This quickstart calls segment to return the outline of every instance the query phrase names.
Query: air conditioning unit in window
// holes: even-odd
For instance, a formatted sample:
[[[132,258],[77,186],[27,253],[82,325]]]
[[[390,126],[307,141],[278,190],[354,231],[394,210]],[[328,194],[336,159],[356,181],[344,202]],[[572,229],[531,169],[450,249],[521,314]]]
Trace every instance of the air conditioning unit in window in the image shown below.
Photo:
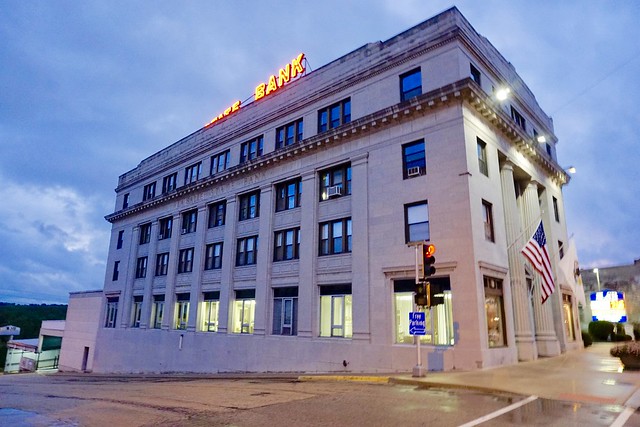
[[[414,166],[416,167],[411,167],[407,169],[407,175],[408,177],[412,177],[421,175],[421,168],[418,166]]]
[[[332,197],[337,197],[342,196],[342,186],[338,185],[336,185],[327,188],[327,195],[329,198]]]
[[[158,238],[158,240],[162,240],[164,239],[164,235],[163,233],[159,233]]]

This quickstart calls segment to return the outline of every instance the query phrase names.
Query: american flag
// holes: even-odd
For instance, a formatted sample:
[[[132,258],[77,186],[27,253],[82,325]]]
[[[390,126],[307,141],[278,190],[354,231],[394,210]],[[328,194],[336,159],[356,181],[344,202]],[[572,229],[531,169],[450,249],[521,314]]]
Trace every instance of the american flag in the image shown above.
[[[541,288],[542,302],[543,304],[553,292],[555,287],[550,259],[546,243],[546,238],[543,227],[542,221],[541,221],[534,234],[524,247],[521,252],[530,262],[536,271],[538,271],[542,277],[542,286]]]

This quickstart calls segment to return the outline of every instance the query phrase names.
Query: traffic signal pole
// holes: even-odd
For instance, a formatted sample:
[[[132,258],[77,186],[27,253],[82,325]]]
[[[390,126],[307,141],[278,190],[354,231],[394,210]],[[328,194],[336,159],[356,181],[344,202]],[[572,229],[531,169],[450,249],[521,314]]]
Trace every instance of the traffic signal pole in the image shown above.
[[[416,340],[417,358],[417,363],[412,372],[412,377],[423,377],[426,375],[426,371],[422,365],[421,352],[421,344],[420,335],[414,335],[414,339]],[[415,284],[417,288],[421,281],[420,272],[419,259],[421,256],[422,249],[422,245],[417,244],[414,246],[415,252]],[[416,302],[414,297],[414,304],[413,302],[414,311],[419,311],[420,309]]]

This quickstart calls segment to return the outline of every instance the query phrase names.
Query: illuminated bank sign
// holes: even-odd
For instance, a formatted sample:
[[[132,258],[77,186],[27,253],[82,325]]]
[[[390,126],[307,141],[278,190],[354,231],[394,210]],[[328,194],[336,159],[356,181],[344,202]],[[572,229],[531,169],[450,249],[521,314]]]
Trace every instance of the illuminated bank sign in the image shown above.
[[[608,321],[616,323],[621,322],[626,322],[627,318],[623,292],[619,292],[607,290],[595,292],[590,293],[590,305],[592,313],[592,319],[595,320]]]
[[[304,63],[305,56],[302,52],[288,64],[279,70],[277,74],[274,74],[269,77],[266,83],[261,83],[255,88],[254,95],[254,100],[257,101],[277,91],[287,84],[303,74],[306,70]],[[241,108],[241,101],[236,101],[205,126],[207,127],[213,125],[218,121],[231,115]]]

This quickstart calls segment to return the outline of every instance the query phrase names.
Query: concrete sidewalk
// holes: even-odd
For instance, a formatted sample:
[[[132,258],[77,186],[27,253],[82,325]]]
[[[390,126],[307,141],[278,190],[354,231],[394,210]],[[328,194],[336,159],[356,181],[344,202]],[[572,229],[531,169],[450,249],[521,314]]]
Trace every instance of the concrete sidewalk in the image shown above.
[[[579,402],[621,405],[637,409],[640,405],[640,371],[623,371],[623,367],[618,358],[610,356],[609,351],[614,343],[595,343],[586,349],[574,351],[553,358],[543,358],[529,362],[522,362],[515,365],[467,372],[428,372],[425,377],[415,378],[408,375],[391,376],[390,381],[396,383],[421,385],[433,387],[452,387],[493,391],[502,391],[525,395],[535,395],[542,398]]]

